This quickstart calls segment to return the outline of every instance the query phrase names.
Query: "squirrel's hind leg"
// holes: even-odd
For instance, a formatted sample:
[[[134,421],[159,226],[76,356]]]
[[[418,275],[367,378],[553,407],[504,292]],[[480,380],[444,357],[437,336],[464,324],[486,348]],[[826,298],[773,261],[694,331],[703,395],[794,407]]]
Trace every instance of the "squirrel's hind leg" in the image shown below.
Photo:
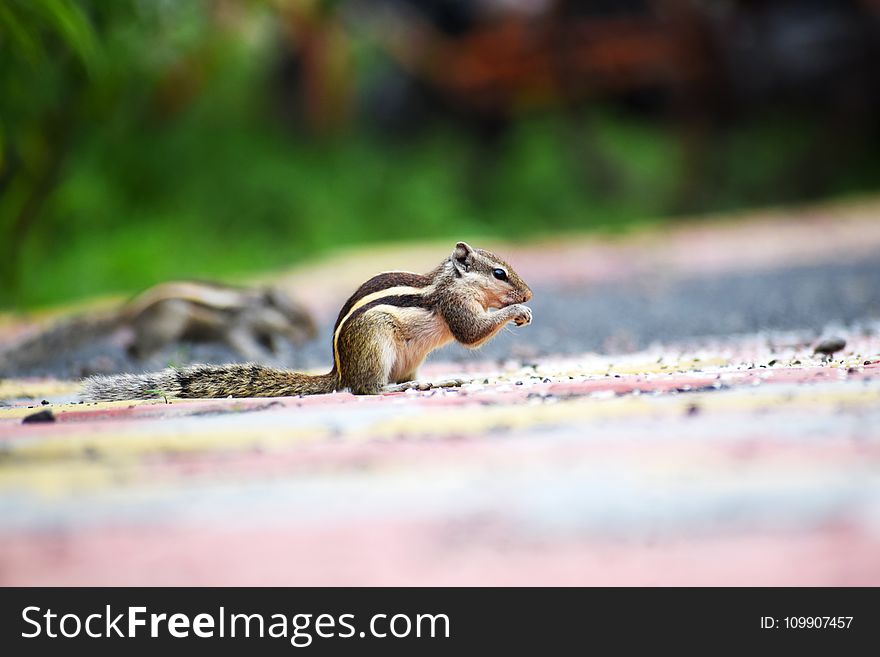
[[[343,328],[338,338],[337,347],[338,353],[357,355],[340,360],[340,373],[342,386],[355,394],[378,394],[389,381],[390,374],[397,357],[392,324],[385,325],[375,321],[375,316],[369,326],[358,327],[358,324],[365,323],[365,314],[350,320]]]

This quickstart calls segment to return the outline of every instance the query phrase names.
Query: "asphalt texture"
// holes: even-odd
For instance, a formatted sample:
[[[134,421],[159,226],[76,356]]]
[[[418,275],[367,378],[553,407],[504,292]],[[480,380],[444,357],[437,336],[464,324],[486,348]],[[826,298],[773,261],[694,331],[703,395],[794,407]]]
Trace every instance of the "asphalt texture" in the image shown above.
[[[708,275],[684,275],[660,272],[598,283],[545,283],[533,286],[533,325],[523,329],[509,327],[483,348],[473,352],[453,344],[434,352],[427,362],[460,362],[515,359],[525,361],[549,355],[568,355],[589,352],[626,354],[658,343],[669,344],[766,331],[796,331],[808,341],[838,327],[858,330],[880,318],[880,255],[851,261],[841,260],[757,271],[742,271]],[[89,374],[140,371],[196,362],[217,363],[240,361],[240,355],[220,344],[184,344],[167,348],[145,361],[137,361],[126,354],[123,339],[116,335],[94,340],[44,361],[0,364],[0,377],[50,376],[60,378],[78,378]],[[274,365],[306,369],[329,367],[331,361],[330,338],[333,323],[325,322],[314,340],[299,347],[284,345],[278,355],[266,361]]]

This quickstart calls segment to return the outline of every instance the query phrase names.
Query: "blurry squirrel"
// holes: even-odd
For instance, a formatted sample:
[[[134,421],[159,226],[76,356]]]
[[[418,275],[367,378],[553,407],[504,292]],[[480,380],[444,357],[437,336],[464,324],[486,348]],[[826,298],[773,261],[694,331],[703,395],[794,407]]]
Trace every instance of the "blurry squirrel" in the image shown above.
[[[298,344],[317,335],[316,326],[309,312],[278,289],[233,287],[210,282],[175,281],[158,284],[144,291],[118,309],[64,319],[52,326],[3,350],[0,354],[0,371],[41,362],[121,329],[130,329],[133,335],[128,347],[129,355],[139,359],[146,358],[168,344],[183,340],[224,342],[246,358],[256,359],[276,351],[279,337]]]
[[[184,398],[265,397],[319,394],[347,389],[356,394],[377,394],[390,384],[403,383],[415,379],[417,369],[430,352],[454,340],[472,349],[484,344],[509,322],[522,326],[531,323],[532,311],[523,304],[531,298],[532,292],[511,266],[495,254],[458,242],[450,257],[426,275],[396,271],[380,273],[361,285],[342,307],[335,323],[333,337],[333,367],[328,374],[312,375],[254,364],[202,365],[138,375],[95,376],[84,381],[83,398],[90,400],[118,400],[155,397],[161,394]]]

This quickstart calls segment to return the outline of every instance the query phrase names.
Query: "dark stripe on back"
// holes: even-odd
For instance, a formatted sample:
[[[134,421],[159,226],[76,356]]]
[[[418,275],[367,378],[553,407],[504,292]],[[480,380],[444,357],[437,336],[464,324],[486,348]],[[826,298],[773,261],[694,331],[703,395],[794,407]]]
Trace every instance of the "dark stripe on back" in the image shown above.
[[[259,365],[251,364],[248,369],[249,377],[247,389],[250,390],[256,390],[260,372],[262,369]]]
[[[406,286],[420,288],[429,286],[432,279],[427,276],[406,272],[386,272],[375,276],[364,283],[357,290],[345,303],[339,313],[334,326],[334,334],[342,320],[350,311],[353,306],[361,299],[368,295],[397,286]]]
[[[179,389],[179,396],[185,397],[189,394],[191,385],[194,377],[190,372],[182,370],[176,370],[175,372]]]
[[[415,294],[409,294],[407,295],[391,295],[374,300],[360,307],[353,312],[347,323],[347,324],[370,309],[382,305],[388,305],[400,308],[413,307],[422,308],[428,310],[433,308],[434,304],[430,298],[423,295]]]

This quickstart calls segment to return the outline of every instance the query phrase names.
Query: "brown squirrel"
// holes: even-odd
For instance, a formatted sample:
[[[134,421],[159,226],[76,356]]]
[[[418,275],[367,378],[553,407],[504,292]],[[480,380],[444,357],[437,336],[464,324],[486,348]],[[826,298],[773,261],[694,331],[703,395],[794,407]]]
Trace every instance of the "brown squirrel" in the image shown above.
[[[333,368],[328,374],[312,375],[253,364],[201,365],[137,375],[97,376],[84,380],[83,397],[89,400],[119,400],[165,396],[189,398],[261,397],[319,394],[347,389],[356,394],[377,394],[390,384],[401,383],[415,379],[417,369],[431,351],[454,340],[472,349],[484,344],[509,322],[522,326],[531,323],[532,311],[522,304],[531,298],[532,292],[511,266],[495,254],[458,242],[450,257],[426,275],[395,271],[378,274],[360,286],[340,310],[333,332]]]
[[[315,336],[317,332],[314,320],[309,312],[278,289],[237,287],[202,281],[170,281],[153,286],[116,309],[69,317],[0,351],[0,372],[28,366],[54,358],[99,337],[109,335],[119,330],[126,330],[132,333],[127,348],[130,355],[139,359],[147,358],[166,345],[183,340],[225,343],[245,358],[258,359],[277,351],[279,339],[299,344]]]
[[[167,344],[181,340],[224,342],[244,357],[254,359],[264,357],[277,351],[279,338],[299,345],[317,335],[315,321],[307,309],[277,288],[269,287],[236,287],[205,282],[177,281],[157,285],[140,294],[126,305],[120,314],[120,320],[133,327],[135,337],[128,350],[136,358],[145,358]]]

